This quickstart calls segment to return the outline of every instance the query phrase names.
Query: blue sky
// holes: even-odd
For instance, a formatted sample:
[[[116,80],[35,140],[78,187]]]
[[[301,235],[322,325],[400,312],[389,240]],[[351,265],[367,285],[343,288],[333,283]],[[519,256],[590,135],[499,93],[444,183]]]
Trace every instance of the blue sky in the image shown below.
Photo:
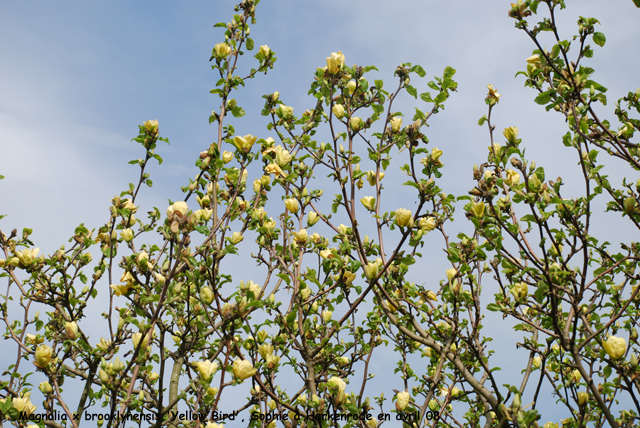
[[[212,25],[230,19],[234,2],[218,0],[208,2],[38,1],[0,3],[0,173],[7,179],[0,181],[0,214],[9,214],[0,224],[2,231],[25,227],[34,228],[34,242],[45,252],[50,252],[66,241],[80,221],[95,228],[107,221],[109,200],[137,178],[137,170],[126,162],[141,156],[140,147],[129,140],[137,135],[137,125],[148,119],[159,119],[161,134],[170,139],[171,146],[158,145],[166,164],[150,169],[155,186],[142,195],[143,212],[155,205],[163,209],[168,198],[179,199],[179,188],[195,175],[194,160],[214,140],[214,128],[208,125],[210,110],[218,108],[218,98],[209,94],[217,79],[208,62],[212,47],[223,39],[222,33]],[[278,57],[275,70],[250,82],[237,97],[251,119],[238,121],[237,133],[268,136],[260,112],[263,94],[279,91],[283,101],[300,112],[314,105],[306,94],[315,68],[325,65],[325,56],[341,49],[348,64],[376,65],[385,84],[394,84],[392,72],[401,61],[423,65],[428,78],[411,83],[423,93],[427,82],[449,65],[457,70],[458,92],[453,94],[444,112],[434,117],[427,132],[433,146],[443,149],[448,192],[463,194],[472,187],[472,166],[485,160],[489,133],[476,122],[485,112],[486,85],[492,83],[503,96],[493,118],[499,132],[506,126],[518,126],[529,156],[546,167],[548,179],[562,175],[570,192],[580,190],[566,178],[577,171],[571,152],[560,144],[566,130],[562,117],[533,103],[534,91],[523,87],[523,78],[513,78],[535,47],[525,34],[513,28],[514,21],[507,17],[509,1],[327,1],[317,2],[265,0],[258,6],[257,23],[250,33],[257,45],[268,44]],[[577,15],[598,17],[608,41],[604,49],[595,47],[596,57],[587,63],[597,70],[594,79],[608,87],[609,104],[640,85],[636,76],[640,61],[634,53],[640,37],[639,12],[630,0],[603,2],[585,0],[568,2],[569,9],[558,14],[563,37],[572,36]],[[414,105],[425,107],[405,95],[398,108],[410,115]],[[614,226],[602,224],[602,233],[621,234]],[[435,263],[426,262],[422,275],[427,279]],[[465,227],[462,216],[455,226]]]

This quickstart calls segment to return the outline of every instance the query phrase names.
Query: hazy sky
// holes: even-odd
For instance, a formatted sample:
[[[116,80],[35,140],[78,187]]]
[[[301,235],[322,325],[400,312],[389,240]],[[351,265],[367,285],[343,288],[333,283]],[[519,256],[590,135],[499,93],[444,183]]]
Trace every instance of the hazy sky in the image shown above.
[[[0,183],[0,214],[7,214],[0,227],[6,233],[15,228],[32,227],[36,244],[47,254],[66,242],[81,221],[93,228],[107,222],[109,200],[137,178],[138,170],[126,163],[143,155],[140,146],[129,141],[137,135],[137,125],[149,119],[159,119],[161,134],[171,140],[171,146],[159,144],[158,152],[166,159],[162,166],[150,168],[155,187],[144,191],[142,213],[157,205],[163,212],[168,198],[179,199],[180,190],[196,172],[193,164],[198,154],[214,140],[214,128],[207,123],[211,109],[218,109],[218,98],[209,94],[217,79],[208,63],[212,47],[223,39],[222,31],[212,25],[232,18],[234,1],[161,1],[55,1],[1,2],[0,12],[0,174],[7,176]],[[510,2],[501,0],[465,1],[424,0],[408,1],[262,1],[257,10],[258,23],[250,31],[257,45],[268,44],[278,57],[276,69],[249,82],[236,98],[248,115],[236,124],[237,133],[270,136],[259,113],[263,103],[260,95],[279,91],[284,102],[300,112],[316,104],[306,95],[314,72],[331,52],[342,50],[347,64],[376,65],[387,87],[394,87],[393,70],[403,61],[424,66],[428,76],[411,82],[421,93],[428,89],[426,83],[448,66],[455,68],[459,87],[426,131],[432,146],[444,149],[445,177],[449,177],[447,192],[464,194],[473,186],[471,168],[487,159],[488,131],[476,123],[487,110],[484,100],[489,82],[503,95],[493,117],[499,136],[504,127],[518,125],[528,156],[547,168],[547,178],[570,177],[576,170],[574,153],[560,144],[566,130],[562,116],[532,102],[537,93],[523,86],[524,77],[514,78],[535,46],[507,15]],[[640,33],[640,13],[631,0],[601,1],[567,1],[569,9],[558,14],[562,38],[574,35],[577,16],[597,16],[608,41],[604,48],[595,47],[595,57],[585,63],[597,69],[594,79],[608,88],[609,107],[628,91],[637,89],[640,60],[636,54]],[[411,117],[414,105],[425,109],[425,104],[405,95],[397,107]],[[604,233],[623,234],[612,225],[602,225]],[[566,189],[579,191],[569,182]],[[458,226],[465,227],[462,215]]]

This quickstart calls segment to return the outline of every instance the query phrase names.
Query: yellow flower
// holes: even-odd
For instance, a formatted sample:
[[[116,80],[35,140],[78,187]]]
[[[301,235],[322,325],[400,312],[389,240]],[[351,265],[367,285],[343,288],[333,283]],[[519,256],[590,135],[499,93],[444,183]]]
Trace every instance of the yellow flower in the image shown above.
[[[258,53],[265,57],[267,57],[270,55],[271,51],[268,45],[261,45]]]
[[[522,282],[514,284],[510,291],[514,296],[517,300],[521,300],[526,299],[526,298],[528,294],[528,286],[525,282]]]
[[[111,284],[109,287],[113,289],[115,296],[120,296],[127,295],[133,286],[131,282],[126,284]]]
[[[436,224],[435,219],[431,217],[427,218],[423,218],[419,219],[418,224],[419,226],[423,232],[427,232],[431,231],[435,228]]]
[[[181,217],[185,217],[189,209],[187,203],[183,201],[179,201],[172,204],[172,205],[168,207],[166,213],[168,218],[170,218],[177,213],[179,213]]]
[[[314,211],[313,211],[309,213],[307,221],[307,225],[310,227],[316,224],[320,219],[319,215]]]
[[[143,124],[145,128],[149,133],[153,135],[158,133],[158,127],[159,125],[158,120],[149,120],[143,123]]]
[[[266,356],[266,358],[267,368],[272,369],[276,367],[278,365],[280,361],[280,357],[276,355],[272,354],[270,354]]]
[[[204,381],[209,381],[216,370],[218,365],[217,362],[212,362],[208,360],[200,361],[195,363],[194,365],[197,370],[199,374],[200,379]]]
[[[233,374],[235,378],[241,381],[251,377],[255,374],[257,370],[253,366],[250,361],[238,359],[236,359],[233,364]]]
[[[376,184],[376,175],[374,171],[369,171],[366,173],[366,177],[368,182],[371,186],[375,186]],[[385,174],[384,172],[380,172],[378,175],[378,181],[382,181],[383,177],[384,179]]]
[[[295,242],[300,245],[306,244],[308,240],[308,235],[306,229],[303,229],[298,232],[293,232],[293,237]]]
[[[408,404],[410,399],[410,394],[405,391],[401,391],[403,392],[399,392],[396,396],[396,409],[399,411],[404,411]]]
[[[332,311],[328,310],[324,310],[322,313],[323,321],[324,319],[325,323],[331,320],[332,316]]]
[[[357,86],[355,81],[351,80],[353,81],[349,81],[347,85],[347,89],[350,95],[351,95],[355,92],[356,86]]]
[[[371,417],[368,420],[367,418],[366,424],[368,428],[376,428],[378,424],[378,422],[375,418]]]
[[[579,382],[582,378],[582,376],[579,370],[576,369],[572,371],[571,375],[571,379],[575,382]]]
[[[499,102],[499,98],[501,97],[501,94],[498,94],[496,88],[495,90],[491,84],[490,84],[488,85],[487,86],[489,91],[488,94],[487,99],[488,99],[494,104],[498,102]]]
[[[290,151],[285,150],[282,146],[278,145],[275,149],[276,158],[276,162],[279,166],[283,166],[287,165],[291,161],[292,157],[289,152]]]
[[[199,221],[209,221],[211,218],[214,210],[205,208],[204,209],[200,209],[195,211],[194,214]]]
[[[277,177],[281,176],[286,177],[287,175],[280,167],[280,166],[275,163],[270,163],[272,164],[267,165],[264,170],[266,174],[273,174],[277,176]]]
[[[509,142],[512,144],[516,144],[519,131],[517,127],[510,127],[504,129],[503,134],[507,140]]]
[[[447,277],[450,282],[457,274],[457,270],[454,268],[450,268],[452,269],[447,269],[446,274]]]
[[[345,271],[343,274],[343,280],[344,284],[348,285],[351,284],[356,277],[356,274],[352,272],[348,271]]]
[[[367,279],[372,280],[376,278],[378,274],[379,268],[378,264],[374,262],[369,262],[366,266],[362,267],[364,268],[365,275]]]
[[[230,54],[232,49],[231,48],[228,43],[219,43],[215,45],[213,55],[217,58],[225,58]]]
[[[412,212],[403,208],[398,208],[396,211],[396,222],[399,226],[412,228],[414,223]]]
[[[70,340],[75,340],[78,336],[78,327],[76,322],[65,322],[65,336]]]
[[[437,148],[433,148],[431,153],[431,157],[432,161],[437,162],[439,161],[439,159],[443,153],[443,151]]]
[[[111,344],[111,340],[107,340],[104,338],[102,336],[98,344],[96,344],[96,348],[103,350],[107,350]]]
[[[376,204],[376,200],[374,197],[370,196],[366,196],[360,199],[360,200],[363,205],[366,209],[370,211],[374,211],[375,209]]]
[[[235,136],[233,140],[234,145],[243,153],[249,153],[252,147],[256,141],[258,137],[248,134],[243,137]]]
[[[130,242],[133,240],[134,236],[134,235],[133,231],[129,228],[128,228],[121,231],[121,235],[122,239],[126,242]]]
[[[143,337],[143,334],[140,332],[132,334],[132,340],[134,348],[135,349],[137,348],[140,343],[140,341]],[[148,346],[149,341],[149,337],[148,334],[144,334],[144,339],[141,346],[140,351],[145,351]]]
[[[481,218],[484,216],[485,210],[485,206],[484,202],[480,201],[478,202],[473,202],[472,205],[471,209],[473,213],[476,217]]]
[[[517,172],[510,169],[506,170],[506,180],[509,185],[514,186],[518,184],[520,180],[520,176]]]
[[[355,132],[361,130],[364,125],[364,123],[362,119],[358,117],[353,116],[350,120],[350,126],[351,130]]]
[[[332,109],[333,114],[339,119],[340,119],[344,116],[345,110],[342,104],[334,104],[333,108]]]
[[[233,153],[228,151],[224,151],[222,157],[224,163],[226,164],[230,162],[234,158],[234,154]]]
[[[286,120],[292,118],[293,116],[293,112],[294,108],[289,106],[286,106],[281,104],[278,108],[276,112],[278,116],[279,117]]]
[[[41,382],[39,385],[39,390],[44,394],[51,394],[53,390],[53,389],[50,383],[46,381],[45,382]]]
[[[213,302],[214,298],[214,296],[213,292],[211,288],[207,286],[201,288],[200,293],[200,298],[203,303],[208,306],[209,305]]]
[[[53,349],[46,345],[40,345],[36,348],[35,355],[35,365],[41,369],[45,369],[49,364],[51,362]]]
[[[12,403],[12,407],[19,411],[17,412],[23,413],[27,416],[30,416],[36,410],[36,406],[32,403],[31,403],[29,395],[25,395],[25,396],[17,398],[13,398]]]
[[[588,393],[583,391],[582,391],[578,393],[578,401],[580,405],[581,406],[582,406],[588,401],[589,397]]]
[[[299,204],[297,200],[293,198],[287,198],[289,199],[285,199],[284,203],[287,210],[293,213],[297,213],[299,210]]]
[[[234,245],[238,244],[239,243],[244,239],[243,235],[239,232],[233,232],[232,236],[230,238],[230,242]]]
[[[397,117],[393,117],[390,121],[390,124],[392,132],[396,133],[399,132],[400,129],[402,125],[402,119],[403,118],[395,116]]]
[[[344,55],[339,51],[338,53],[332,52],[331,56],[326,58],[327,69],[330,74],[336,74],[342,67],[344,63],[345,59]]]
[[[537,54],[535,54],[526,59],[527,64],[531,65],[535,67],[539,64],[539,62],[540,56]]]
[[[626,351],[626,342],[624,338],[620,338],[615,336],[610,336],[607,340],[602,342],[602,345],[609,356],[614,359],[618,359],[622,358]]]
[[[20,251],[16,251],[15,255],[18,259],[21,267],[27,267],[31,265],[35,260],[39,252],[39,248],[34,248],[33,250],[27,249]]]
[[[537,356],[535,358],[534,356],[532,363],[535,368],[540,368],[541,364],[541,357]]]

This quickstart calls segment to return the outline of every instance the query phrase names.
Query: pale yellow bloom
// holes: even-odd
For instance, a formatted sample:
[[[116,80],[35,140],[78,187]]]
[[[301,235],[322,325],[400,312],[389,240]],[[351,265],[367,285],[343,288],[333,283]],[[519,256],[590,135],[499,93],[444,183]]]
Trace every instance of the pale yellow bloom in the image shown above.
[[[214,46],[214,56],[217,58],[225,58],[230,54],[232,49],[230,45],[226,43],[219,43]]]
[[[277,113],[279,117],[286,120],[287,119],[291,119],[293,116],[293,112],[294,108],[289,106],[286,106],[281,104],[278,108]]]
[[[522,282],[514,284],[510,291],[514,296],[517,300],[521,300],[526,299],[526,298],[528,294],[528,286],[525,282]]]
[[[41,369],[45,369],[49,364],[51,362],[53,349],[46,345],[40,345],[36,348],[35,355],[35,365]]]
[[[332,315],[332,311],[328,310],[324,310],[322,313],[323,321],[324,319],[325,323],[331,320]]]
[[[481,218],[484,216],[485,212],[485,203],[481,201],[477,202],[473,202],[471,208],[472,212],[476,217]]]
[[[257,370],[253,366],[250,361],[238,359],[236,359],[233,364],[233,374],[235,378],[241,381],[251,377],[255,374]]]
[[[300,207],[298,202],[297,200],[293,198],[288,198],[290,199],[285,199],[284,203],[287,210],[293,213],[297,213],[298,212]]]
[[[76,322],[65,322],[65,335],[67,339],[71,340],[75,340],[78,336],[78,327]]]
[[[332,109],[333,114],[339,119],[340,119],[344,116],[345,112],[343,105],[339,104],[334,104],[333,108]]]
[[[180,213],[181,217],[187,216],[186,215],[189,209],[187,203],[183,201],[178,201],[169,206],[166,211],[167,217],[172,218],[172,215],[175,215],[176,213]]]
[[[327,71],[331,74],[336,74],[342,67],[344,63],[345,59],[344,55],[339,51],[338,53],[332,52],[330,56],[326,58],[327,67]]]
[[[217,369],[218,365],[217,362],[212,362],[208,360],[203,361],[197,361],[194,365],[199,374],[200,379],[204,381],[209,381]]]
[[[414,222],[412,212],[403,208],[398,208],[396,211],[396,222],[399,226],[412,228]]]
[[[581,406],[582,406],[588,401],[589,397],[588,393],[583,391],[579,392],[578,393],[578,401]]]
[[[359,131],[364,125],[364,123],[362,119],[354,116],[350,118],[350,127],[352,131]]]
[[[520,176],[517,172],[507,168],[506,173],[506,180],[509,185],[514,186],[518,184],[520,180]]]
[[[396,396],[396,409],[399,411],[404,411],[408,404],[410,400],[410,394],[405,391],[401,391],[403,392],[399,392]]]
[[[130,242],[132,241],[134,237],[134,233],[133,232],[130,228],[127,228],[120,232],[122,239],[126,242]]]
[[[144,125],[144,126],[147,131],[152,134],[156,134],[158,131],[158,127],[159,125],[158,120],[148,120],[142,124]]]
[[[519,131],[520,130],[516,127],[507,127],[503,132],[504,137],[512,144],[516,144]]]
[[[357,85],[355,81],[351,80],[353,81],[349,81],[347,85],[347,89],[350,95],[352,95],[355,91]]]
[[[252,147],[256,141],[258,137],[248,134],[243,137],[235,136],[233,140],[234,145],[243,153],[249,153]]]
[[[394,117],[390,120],[390,124],[392,132],[396,133],[399,132],[400,129],[402,125],[402,118],[397,116],[395,117]]]
[[[271,49],[267,46],[269,45],[261,45],[258,53],[265,57],[267,57],[270,55],[271,51]]]
[[[446,274],[448,280],[451,281],[457,274],[457,270],[454,268],[449,268],[451,269],[447,269]]]
[[[366,209],[370,211],[374,211],[375,209],[376,203],[376,199],[372,196],[366,196],[360,199],[360,200],[363,205]]]
[[[234,245],[238,244],[239,243],[244,239],[243,235],[239,232],[233,232],[232,236],[230,238],[230,242]]]
[[[306,244],[308,240],[308,235],[306,229],[303,229],[298,232],[293,232],[293,237],[295,242],[300,245]]]
[[[626,351],[626,342],[624,338],[620,338],[615,336],[610,336],[607,340],[602,342],[603,348],[604,346],[605,351],[611,358],[615,359],[619,359],[623,357]]]
[[[431,231],[435,228],[436,224],[435,220],[432,216],[428,218],[423,218],[419,219],[418,224],[419,226],[423,232],[427,232]]]
[[[233,160],[234,158],[234,153],[228,151],[224,151],[222,157],[224,163],[226,164]]]

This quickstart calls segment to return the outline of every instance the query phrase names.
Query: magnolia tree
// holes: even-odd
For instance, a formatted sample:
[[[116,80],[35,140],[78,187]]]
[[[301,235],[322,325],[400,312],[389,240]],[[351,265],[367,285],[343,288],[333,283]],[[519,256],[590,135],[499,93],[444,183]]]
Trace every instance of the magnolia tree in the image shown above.
[[[606,41],[595,18],[579,18],[576,36],[569,40],[560,39],[555,16],[565,5],[563,0],[519,1],[507,13],[533,42],[533,53],[520,73],[535,93],[535,102],[564,116],[568,129],[562,140],[582,172],[582,195],[563,199],[561,178],[547,181],[542,161],[527,160],[516,125],[497,133],[490,117],[501,96],[491,84],[486,99],[489,113],[478,122],[488,129],[489,154],[471,172],[477,183],[466,195],[454,196],[443,192],[443,151],[431,146],[423,131],[457,86],[451,67],[427,84],[433,92],[418,93],[413,79],[426,76],[421,65],[402,64],[395,69],[393,90],[366,77],[374,67],[348,66],[341,52],[331,54],[313,76],[311,108],[299,114],[275,93],[263,96],[268,125],[261,135],[238,135],[226,118],[245,116],[233,96],[251,79],[274,68],[275,53],[264,44],[250,60],[240,56],[255,49],[249,32],[259,0],[244,0],[230,23],[220,23],[225,38],[212,49],[212,68],[220,77],[212,93],[220,98],[220,108],[209,117],[218,137],[196,160],[197,176],[183,188],[184,198],[163,209],[143,209],[137,204],[140,190],[151,183],[146,169],[150,162],[163,160],[155,150],[162,139],[158,121],[145,121],[134,141],[143,148],[138,182],[112,199],[107,223],[93,230],[79,225],[70,243],[51,255],[39,255],[28,230],[0,233],[1,273],[6,285],[1,308],[7,342],[15,344],[15,360],[2,362],[0,418],[16,426],[179,426],[321,427],[348,426],[546,426],[638,426],[640,409],[637,331],[640,297],[637,288],[640,246],[634,242],[611,243],[592,234],[593,214],[636,231],[640,226],[640,183],[610,181],[601,169],[613,156],[633,172],[640,168],[640,147],[630,140],[640,128],[640,94],[631,92],[600,117],[594,107],[607,105],[606,88],[590,78],[594,70],[584,65]],[[482,323],[487,310],[511,319],[523,337],[517,345],[528,360],[521,371],[509,373],[507,385],[497,377],[490,334]],[[420,285],[407,280],[420,258],[425,242],[429,251],[444,247],[449,265]],[[229,265],[240,256],[243,263],[256,263],[264,274],[259,278],[231,277]],[[394,108],[394,101],[403,91],[422,100],[411,119]],[[450,225],[456,205],[473,225],[472,234],[459,233]],[[560,406],[566,419],[549,423],[540,404]],[[380,357],[392,361],[375,374],[386,384],[373,383],[372,362]],[[385,185],[398,170],[407,177],[402,190]],[[606,213],[591,211],[596,199],[606,202]],[[245,76],[239,73],[242,60],[256,64]],[[394,207],[399,191],[411,203]],[[87,335],[103,323],[104,337]],[[99,306],[104,318],[91,314]]]

